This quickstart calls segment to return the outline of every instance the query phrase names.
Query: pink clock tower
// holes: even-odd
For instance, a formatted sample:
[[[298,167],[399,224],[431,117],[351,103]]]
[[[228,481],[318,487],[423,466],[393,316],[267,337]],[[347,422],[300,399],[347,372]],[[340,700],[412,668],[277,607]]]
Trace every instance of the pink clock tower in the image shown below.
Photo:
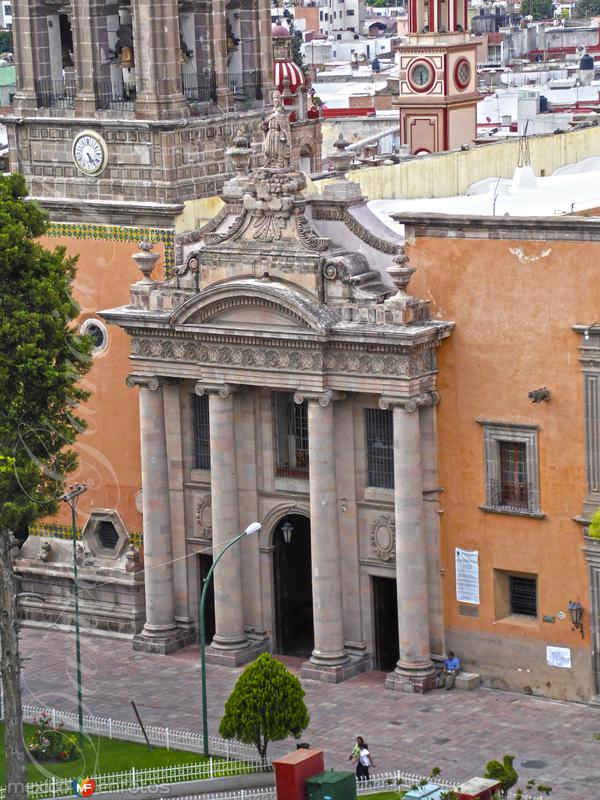
[[[409,42],[398,49],[397,56],[399,67],[399,105],[401,143],[409,145],[413,154],[431,153],[455,148],[472,140],[476,134],[476,108],[478,97],[476,89],[476,46],[467,30],[467,0],[410,0],[409,13]]]

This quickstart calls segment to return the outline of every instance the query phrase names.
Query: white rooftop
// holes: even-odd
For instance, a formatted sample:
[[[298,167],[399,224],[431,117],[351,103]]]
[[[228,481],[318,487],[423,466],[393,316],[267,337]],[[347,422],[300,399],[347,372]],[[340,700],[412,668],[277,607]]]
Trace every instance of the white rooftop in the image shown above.
[[[393,221],[389,215],[393,213],[421,213],[474,216],[550,216],[580,212],[600,206],[600,157],[593,157],[558,169],[549,177],[536,177],[532,167],[517,167],[512,179],[488,178],[471,185],[465,195],[437,198],[379,200],[370,202],[369,207],[384,223],[397,233],[403,233],[401,226]]]

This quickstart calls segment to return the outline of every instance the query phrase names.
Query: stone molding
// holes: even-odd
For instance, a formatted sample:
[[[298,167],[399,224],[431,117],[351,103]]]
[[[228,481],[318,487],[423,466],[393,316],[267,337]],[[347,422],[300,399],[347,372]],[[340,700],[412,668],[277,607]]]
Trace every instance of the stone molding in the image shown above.
[[[398,245],[384,240],[373,234],[368,229],[355,219],[345,206],[336,205],[327,207],[317,206],[313,208],[313,217],[315,220],[332,221],[337,221],[341,222],[347,226],[351,232],[367,245],[380,252],[390,255],[395,255],[402,251],[402,245]]]
[[[281,341],[272,345],[259,345],[251,340],[237,344],[230,342],[223,344],[204,337],[205,341],[197,342],[190,336],[174,337],[139,336],[133,335],[130,354],[135,358],[152,361],[200,364],[246,368],[265,368],[286,371],[373,375],[404,377],[415,377],[435,372],[437,368],[434,349],[415,347],[411,354],[407,352],[386,353],[378,347],[375,351],[367,350],[359,343],[346,345],[345,349],[329,348],[325,352],[318,342]],[[405,402],[400,399],[386,398],[391,402]]]
[[[212,539],[212,500],[210,494],[206,494],[200,498],[196,505],[196,512],[195,514],[200,536],[207,539]]]
[[[307,391],[299,389],[294,394],[294,402],[299,405],[306,401],[308,403],[317,403],[322,407],[327,407],[334,401],[344,399],[345,395],[346,394],[328,389],[321,392]]]
[[[389,514],[382,514],[372,524],[370,530],[370,540],[374,551],[380,560],[386,562],[392,562],[396,560],[395,517]]]
[[[196,395],[200,396],[200,397],[208,395],[217,395],[221,398],[224,399],[228,398],[231,394],[237,390],[237,386],[225,382],[218,384],[210,383],[206,383],[200,380],[196,382],[194,391]]]
[[[398,398],[382,395],[379,399],[378,404],[380,409],[387,410],[390,408],[397,407],[404,409],[406,412],[411,413],[421,406],[433,406],[439,404],[440,396],[439,392],[434,390],[406,398]]]

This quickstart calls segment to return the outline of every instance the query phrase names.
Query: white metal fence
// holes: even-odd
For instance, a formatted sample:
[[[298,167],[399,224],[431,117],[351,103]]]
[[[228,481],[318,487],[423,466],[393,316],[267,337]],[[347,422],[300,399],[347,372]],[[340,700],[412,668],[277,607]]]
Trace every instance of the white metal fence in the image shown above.
[[[357,782],[357,795],[366,795],[382,791],[406,790],[424,782],[431,782],[445,789],[457,789],[461,782],[457,780],[448,781],[438,777],[430,778],[420,775],[398,771],[375,775],[370,780]],[[276,791],[274,787],[259,788],[218,793],[187,795],[177,800],[276,800]],[[522,800],[543,800],[541,796],[535,798],[525,794]],[[515,792],[511,792],[508,800],[514,800]],[[172,800],[172,798],[161,798],[161,800]]]
[[[139,724],[86,715],[83,719],[84,733],[102,736],[110,739],[114,738],[145,742],[144,736]],[[169,749],[173,748],[199,752],[203,752],[203,739],[202,734],[149,725],[145,729],[151,744]],[[209,736],[209,750],[211,755],[260,764],[261,760],[257,750],[254,746],[231,740]],[[61,724],[68,730],[78,731],[78,717],[76,713],[60,711],[55,709],[25,705],[23,709],[23,718],[25,722],[32,722],[44,714],[49,716],[53,726]]]
[[[186,764],[144,769],[133,769],[120,772],[92,775],[95,782],[95,792],[112,792],[151,787],[154,794],[166,790],[170,784],[266,771],[271,771],[271,766],[249,762],[228,762],[211,758],[202,762],[194,764]],[[72,778],[53,778],[44,782],[28,783],[27,794],[29,800],[39,800],[73,795]],[[0,788],[0,799],[5,800],[6,789]]]

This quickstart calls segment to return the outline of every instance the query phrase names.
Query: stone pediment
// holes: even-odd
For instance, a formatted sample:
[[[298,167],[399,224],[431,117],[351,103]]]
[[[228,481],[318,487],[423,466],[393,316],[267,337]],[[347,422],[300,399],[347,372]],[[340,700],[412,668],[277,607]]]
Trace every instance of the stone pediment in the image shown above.
[[[270,279],[256,279],[248,278],[230,281],[210,287],[177,308],[168,321],[173,328],[207,326],[227,329],[256,331],[294,330],[321,334],[339,321],[339,316],[308,293],[288,284]]]

